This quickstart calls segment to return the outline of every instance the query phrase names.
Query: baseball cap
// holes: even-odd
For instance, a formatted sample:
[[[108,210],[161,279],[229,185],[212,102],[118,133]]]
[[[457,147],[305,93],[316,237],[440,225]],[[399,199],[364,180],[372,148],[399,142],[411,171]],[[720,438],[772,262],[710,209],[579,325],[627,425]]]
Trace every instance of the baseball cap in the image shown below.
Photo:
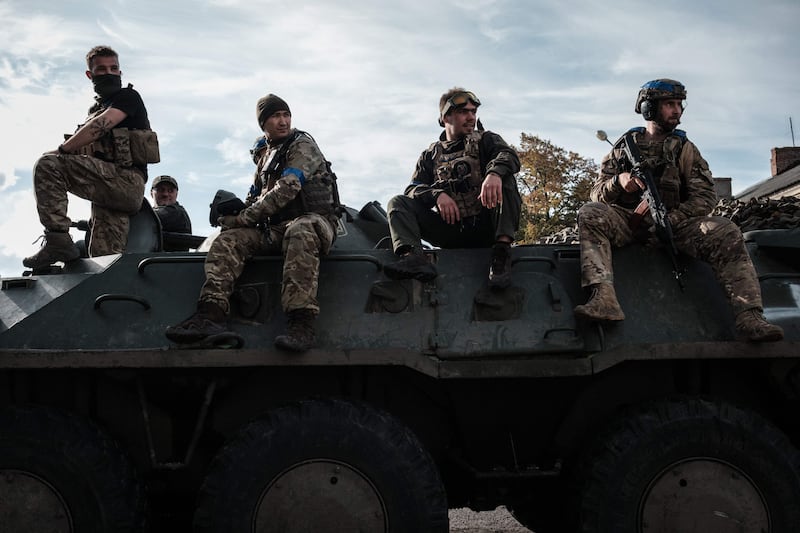
[[[151,186],[151,190],[156,188],[159,184],[164,183],[168,183],[175,187],[175,189],[178,189],[178,185],[176,180],[172,177],[167,175],[161,175],[154,178]]]

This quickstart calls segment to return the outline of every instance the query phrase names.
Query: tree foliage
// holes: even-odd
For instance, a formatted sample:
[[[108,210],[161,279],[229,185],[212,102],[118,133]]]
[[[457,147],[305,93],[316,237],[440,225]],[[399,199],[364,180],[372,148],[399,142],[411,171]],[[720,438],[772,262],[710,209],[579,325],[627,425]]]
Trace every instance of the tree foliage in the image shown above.
[[[597,173],[598,168],[594,160],[582,157],[578,154],[557,146],[549,141],[523,132],[521,136],[521,145],[517,150],[521,163],[521,169],[517,177],[519,187],[523,201],[519,232],[516,240],[521,243],[534,243],[541,238],[576,224],[578,208],[589,199],[589,194]]]

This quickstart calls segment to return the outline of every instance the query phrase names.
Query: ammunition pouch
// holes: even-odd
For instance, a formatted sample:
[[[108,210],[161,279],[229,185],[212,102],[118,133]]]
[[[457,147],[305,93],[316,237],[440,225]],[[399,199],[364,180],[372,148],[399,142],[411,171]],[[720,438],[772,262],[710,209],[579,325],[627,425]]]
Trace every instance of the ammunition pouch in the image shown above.
[[[156,132],[149,130],[118,128],[113,128],[110,133],[80,148],[77,153],[81,155],[88,155],[127,168],[132,166],[143,167],[147,164],[160,162],[160,153]],[[73,134],[64,134],[64,140],[69,139]]]
[[[238,215],[246,206],[244,202],[231,192],[223,190],[218,190],[215,195],[210,206],[209,222],[212,227],[219,227],[218,220],[221,216]]]
[[[121,128],[115,128],[110,131],[113,139],[113,162],[118,165],[125,167],[135,166],[142,167],[149,163],[158,163],[160,159],[159,147],[156,133],[151,130],[145,130]]]

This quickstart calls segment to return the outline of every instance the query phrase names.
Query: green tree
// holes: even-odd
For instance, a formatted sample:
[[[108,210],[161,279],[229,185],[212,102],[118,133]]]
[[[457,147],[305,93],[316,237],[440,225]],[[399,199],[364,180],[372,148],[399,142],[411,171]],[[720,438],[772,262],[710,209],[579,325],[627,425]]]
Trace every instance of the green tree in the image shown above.
[[[598,166],[594,161],[555,145],[549,141],[523,132],[521,136],[521,145],[517,150],[521,163],[521,169],[517,178],[523,201],[519,233],[516,240],[521,243],[533,243],[543,237],[575,225],[577,220],[577,211],[589,198],[589,192],[597,174]]]

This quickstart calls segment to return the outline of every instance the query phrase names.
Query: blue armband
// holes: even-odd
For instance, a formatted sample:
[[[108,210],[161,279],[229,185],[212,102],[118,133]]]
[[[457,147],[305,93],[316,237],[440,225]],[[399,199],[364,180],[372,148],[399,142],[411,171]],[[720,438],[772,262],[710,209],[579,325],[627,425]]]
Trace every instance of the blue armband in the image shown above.
[[[306,179],[304,174],[302,170],[292,167],[287,167],[283,172],[281,177],[287,176],[287,175],[291,174],[296,176],[302,187],[305,183]]]

